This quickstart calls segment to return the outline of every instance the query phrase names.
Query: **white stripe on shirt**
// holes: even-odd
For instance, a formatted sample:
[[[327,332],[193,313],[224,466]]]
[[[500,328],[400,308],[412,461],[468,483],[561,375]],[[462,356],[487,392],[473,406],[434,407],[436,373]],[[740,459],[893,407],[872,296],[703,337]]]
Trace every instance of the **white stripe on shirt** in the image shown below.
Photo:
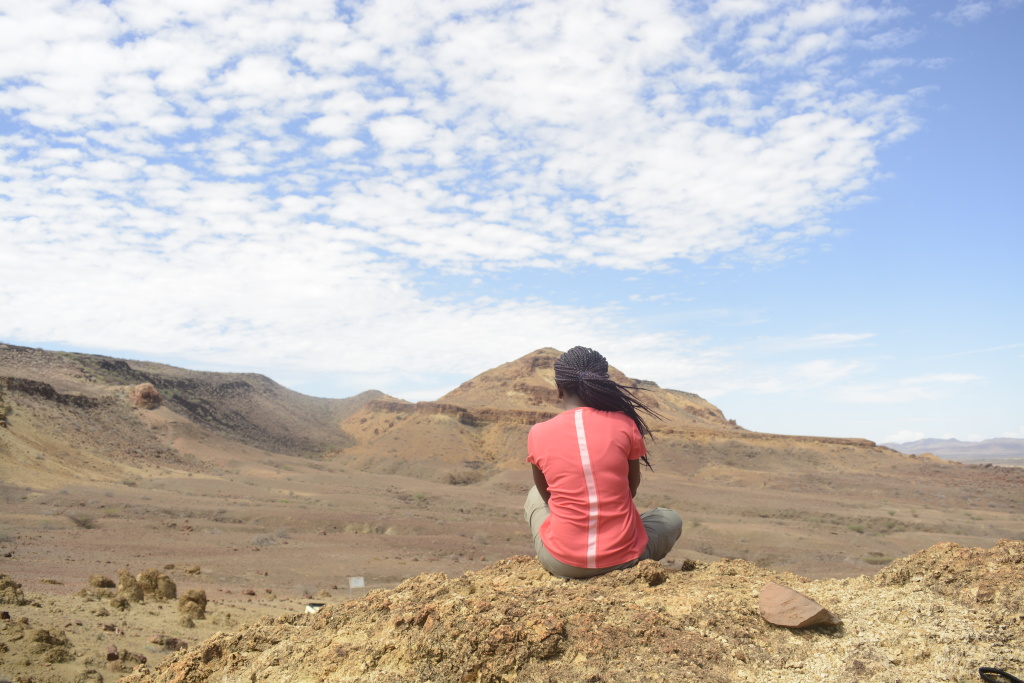
[[[596,487],[586,440],[583,421],[583,408],[578,408],[575,413],[575,423],[582,467],[587,488],[589,503],[587,552],[587,568],[596,568],[596,564],[598,533],[598,501]]]

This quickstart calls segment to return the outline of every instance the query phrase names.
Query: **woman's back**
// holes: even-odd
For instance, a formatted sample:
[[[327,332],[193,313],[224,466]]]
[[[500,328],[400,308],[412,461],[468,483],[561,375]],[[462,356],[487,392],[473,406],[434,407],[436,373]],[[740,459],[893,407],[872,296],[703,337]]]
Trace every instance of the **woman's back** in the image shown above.
[[[597,567],[617,565],[635,558],[647,544],[647,536],[631,497],[628,476],[630,460],[637,460],[646,453],[643,440],[632,419],[623,414],[583,407],[566,411],[552,419],[533,426],[528,441],[529,461],[542,471],[546,479],[551,515],[542,526],[541,535],[549,551],[564,563],[586,567]]]

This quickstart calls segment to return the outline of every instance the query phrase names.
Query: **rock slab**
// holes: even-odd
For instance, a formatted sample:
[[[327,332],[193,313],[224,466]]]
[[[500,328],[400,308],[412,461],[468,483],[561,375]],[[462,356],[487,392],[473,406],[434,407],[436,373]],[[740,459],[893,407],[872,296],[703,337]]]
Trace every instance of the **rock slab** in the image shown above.
[[[791,628],[804,628],[820,625],[841,625],[842,621],[837,617],[810,598],[792,589],[770,581],[760,590],[759,599],[760,614],[768,623]]]

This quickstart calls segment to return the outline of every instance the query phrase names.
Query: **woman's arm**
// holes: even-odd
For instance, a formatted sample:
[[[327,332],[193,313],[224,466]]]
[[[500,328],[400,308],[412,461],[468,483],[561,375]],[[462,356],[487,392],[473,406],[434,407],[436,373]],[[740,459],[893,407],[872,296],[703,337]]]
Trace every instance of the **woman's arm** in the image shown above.
[[[532,467],[534,483],[538,490],[544,502],[547,503],[550,497],[550,493],[548,490],[548,485],[545,477],[542,471],[535,465],[531,463]]]
[[[631,497],[635,497],[642,478],[640,460],[629,460],[628,463],[629,467],[628,472],[628,481],[631,494]]]

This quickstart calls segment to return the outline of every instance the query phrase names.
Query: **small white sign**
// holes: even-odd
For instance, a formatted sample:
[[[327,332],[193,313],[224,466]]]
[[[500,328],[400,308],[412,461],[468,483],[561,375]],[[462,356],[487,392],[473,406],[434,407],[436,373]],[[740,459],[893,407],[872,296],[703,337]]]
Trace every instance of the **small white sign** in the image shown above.
[[[362,588],[365,586],[364,581],[364,577],[361,576],[357,577],[349,577],[349,589],[358,588]]]

